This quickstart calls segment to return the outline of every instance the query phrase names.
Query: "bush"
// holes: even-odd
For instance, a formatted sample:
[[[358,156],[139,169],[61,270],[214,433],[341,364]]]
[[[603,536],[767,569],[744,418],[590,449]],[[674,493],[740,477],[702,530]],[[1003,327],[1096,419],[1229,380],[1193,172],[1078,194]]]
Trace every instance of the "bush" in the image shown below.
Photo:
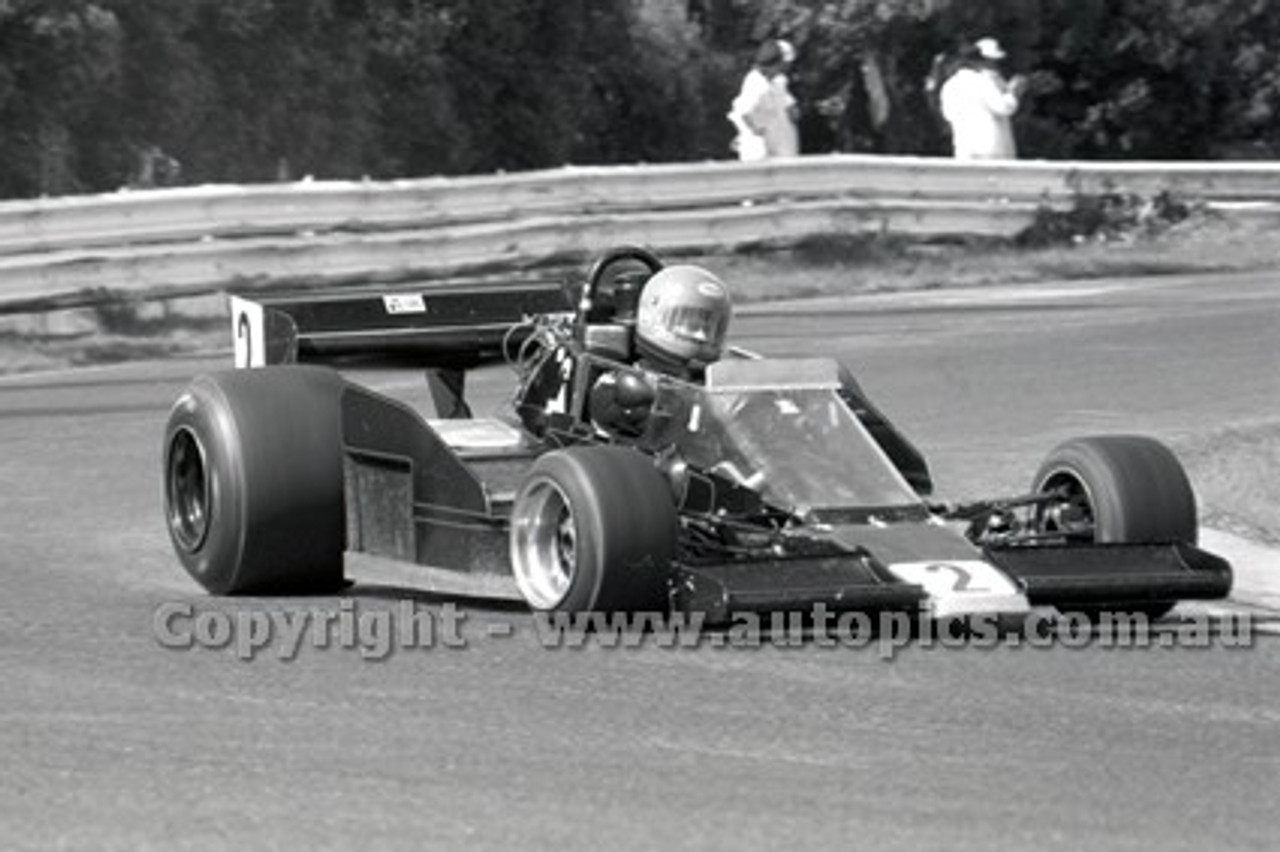
[[[1166,190],[1146,199],[1135,193],[1112,192],[1094,195],[1079,194],[1074,197],[1070,208],[1064,210],[1042,205],[1037,209],[1033,223],[1017,235],[1014,243],[1021,247],[1037,248],[1086,242],[1118,242],[1153,236],[1190,217],[1194,207]]]

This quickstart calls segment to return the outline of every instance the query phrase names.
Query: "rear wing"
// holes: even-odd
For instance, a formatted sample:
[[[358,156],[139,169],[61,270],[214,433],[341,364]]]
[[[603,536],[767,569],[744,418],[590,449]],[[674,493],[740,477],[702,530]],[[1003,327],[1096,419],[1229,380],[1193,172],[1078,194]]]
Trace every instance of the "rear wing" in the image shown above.
[[[372,362],[407,366],[464,369],[502,357],[504,345],[518,344],[528,333],[528,320],[535,315],[572,312],[576,300],[570,288],[558,281],[529,280],[500,282],[426,283],[378,289],[307,291],[294,294],[230,296],[230,311],[236,368],[246,368],[288,363]]]

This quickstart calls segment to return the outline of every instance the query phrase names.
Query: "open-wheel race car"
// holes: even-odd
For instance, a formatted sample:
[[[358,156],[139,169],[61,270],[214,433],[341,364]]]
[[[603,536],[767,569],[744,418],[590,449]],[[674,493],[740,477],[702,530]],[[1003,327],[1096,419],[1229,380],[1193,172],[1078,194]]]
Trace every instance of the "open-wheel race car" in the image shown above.
[[[827,358],[775,359],[723,345],[728,299],[716,277],[694,266],[666,266],[645,248],[622,247],[603,254],[582,281],[432,285],[231,300],[238,369],[197,376],[171,409],[163,444],[165,515],[173,545],[185,569],[208,591],[218,594],[317,592],[342,588],[348,551],[463,574],[507,577],[534,610],[686,611],[722,620],[739,611],[801,610],[822,604],[831,610],[923,610],[935,616],[1026,612],[1031,607],[1163,614],[1179,600],[1221,598],[1231,589],[1230,565],[1197,547],[1197,504],[1187,476],[1172,452],[1152,438],[1128,435],[1081,437],[1051,450],[1022,495],[957,504],[933,501],[930,471],[922,455],[870,401],[846,366]],[[425,368],[435,410],[425,413],[346,378],[332,366],[359,361]],[[511,404],[494,417],[474,417],[465,393],[467,369],[505,357],[514,370]],[[705,357],[679,366],[662,362],[664,339]]]

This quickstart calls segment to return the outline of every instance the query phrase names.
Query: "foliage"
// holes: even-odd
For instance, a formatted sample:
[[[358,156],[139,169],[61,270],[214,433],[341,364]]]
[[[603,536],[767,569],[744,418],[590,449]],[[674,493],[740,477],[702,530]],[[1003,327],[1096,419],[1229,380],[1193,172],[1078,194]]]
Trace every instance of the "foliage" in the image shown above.
[[[1135,193],[1115,192],[1076,195],[1067,210],[1042,205],[1037,211],[1034,221],[1015,238],[1016,244],[1023,247],[1040,248],[1058,245],[1070,245],[1085,242],[1126,242],[1158,235],[1172,226],[1187,220],[1194,212],[1192,206],[1167,190],[1145,198]]]
[[[145,163],[160,151],[180,161],[186,182],[248,182],[300,177],[353,178],[489,172],[580,164],[729,158],[730,129],[724,114],[761,39],[788,37],[800,51],[790,79],[800,103],[803,150],[946,154],[946,130],[929,110],[922,84],[935,55],[986,34],[998,37],[1009,52],[1008,71],[1028,74],[1032,86],[1014,123],[1023,156],[1055,158],[1195,158],[1276,156],[1280,114],[1280,5],[1260,0],[141,0],[139,0],[0,0],[0,197],[110,190],[137,181]]]
[[[96,93],[119,79],[121,31],[117,20],[108,8],[83,0],[59,0],[55,2],[8,2],[0,5],[0,156],[0,195],[27,195],[36,190],[64,193],[80,191],[86,186],[76,164],[82,152],[82,141],[92,135]]]

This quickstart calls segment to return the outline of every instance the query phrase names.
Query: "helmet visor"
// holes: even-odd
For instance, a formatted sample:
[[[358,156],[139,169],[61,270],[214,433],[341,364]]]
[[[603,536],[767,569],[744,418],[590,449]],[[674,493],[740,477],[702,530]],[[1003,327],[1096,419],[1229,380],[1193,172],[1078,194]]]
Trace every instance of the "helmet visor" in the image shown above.
[[[718,345],[723,336],[725,328],[725,312],[704,307],[690,306],[676,306],[666,312],[665,325],[669,331],[679,337],[697,342]]]

